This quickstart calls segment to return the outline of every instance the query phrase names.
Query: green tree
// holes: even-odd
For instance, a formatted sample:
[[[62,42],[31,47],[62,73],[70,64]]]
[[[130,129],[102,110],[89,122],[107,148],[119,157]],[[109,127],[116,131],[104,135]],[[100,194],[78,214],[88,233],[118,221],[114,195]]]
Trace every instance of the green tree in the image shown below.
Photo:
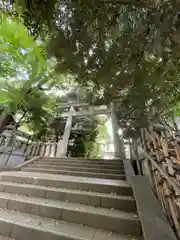
[[[62,74],[68,74],[74,77],[79,84],[91,89],[92,95],[91,102],[107,103],[114,99],[121,99],[119,119],[120,117],[120,125],[131,132],[137,129],[143,124],[143,126],[147,125],[150,121],[158,120],[160,115],[169,116],[172,112],[176,112],[176,104],[179,104],[179,59],[180,45],[179,15],[178,2],[169,0],[161,2],[129,1],[99,3],[98,1],[52,1],[46,5],[47,1],[20,1],[12,1],[8,8],[2,5],[2,9],[10,14],[16,14],[21,17],[31,33],[36,39],[48,34],[48,38],[44,38],[48,44],[47,48],[49,56],[55,56],[57,60],[56,70]],[[95,97],[101,96],[99,99]]]
[[[1,60],[0,65],[0,85],[1,83],[0,102],[1,108],[3,108],[5,112],[1,115],[1,119],[6,119],[1,122],[0,130],[2,131],[8,121],[8,119],[11,115],[15,115],[18,111],[23,112],[28,112],[34,115],[38,115],[38,111],[43,113],[43,101],[41,101],[43,93],[40,94],[44,87],[48,87],[54,79],[53,70],[48,66],[48,62],[45,58],[44,50],[40,43],[34,42],[33,37],[29,35],[28,31],[22,23],[13,18],[8,16],[5,14],[1,14],[0,19],[0,56]],[[39,99],[38,94],[42,95]],[[31,103],[36,99],[36,104],[35,102]]]

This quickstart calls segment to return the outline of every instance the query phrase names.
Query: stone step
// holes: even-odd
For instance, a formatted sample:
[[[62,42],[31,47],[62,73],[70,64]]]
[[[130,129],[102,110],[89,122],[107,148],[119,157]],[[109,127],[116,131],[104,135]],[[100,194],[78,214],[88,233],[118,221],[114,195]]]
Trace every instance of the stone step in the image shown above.
[[[92,206],[76,203],[72,203],[61,201],[46,199],[42,198],[30,197],[20,195],[1,192],[0,195],[0,207],[8,209],[25,213],[32,214],[47,218],[51,218],[79,224],[83,224],[91,227],[98,228],[125,234],[129,234],[137,236],[140,236],[141,232],[141,228],[139,220],[136,214],[112,209],[103,208]]]
[[[93,164],[98,165],[104,166],[102,165],[109,166],[115,166],[113,167],[123,166],[123,161],[118,162],[104,161],[94,161],[82,160],[78,160],[74,159],[76,160],[61,159],[57,160],[59,159],[54,159],[54,160],[50,158],[44,159],[45,158],[41,158],[37,161],[49,162],[54,163],[69,163],[84,164],[91,164],[89,165]]]
[[[0,235],[0,240],[16,240],[14,239]]]
[[[112,169],[119,170],[124,169],[123,165],[112,165],[108,164],[110,165],[104,164],[106,165],[102,164],[88,163],[83,163],[67,162],[69,161],[63,162],[55,162],[47,160],[37,160],[39,161],[35,161],[34,163],[43,164],[48,164],[54,166],[69,166],[81,168],[85,167],[89,167],[97,169]]]
[[[133,197],[125,196],[120,196],[115,193],[108,194],[92,192],[76,190],[74,190],[59,188],[48,187],[36,185],[28,184],[21,184],[9,182],[0,181],[0,191],[8,193],[15,193],[26,196],[39,197],[47,199],[66,201],[74,203],[81,203],[83,204],[97,206],[97,207],[112,208],[129,212],[135,212],[136,210],[135,201],[131,198]]]
[[[54,165],[56,166],[49,164],[44,164],[40,163],[36,162],[38,163],[33,163],[28,165],[28,167],[33,168],[40,168],[49,169],[62,170],[79,171],[91,172],[102,173],[119,174],[124,174],[124,170],[123,168],[121,169],[108,169],[98,168],[98,169],[96,168],[86,167],[81,168],[72,166],[60,166]]]
[[[0,176],[1,180],[11,182],[18,183],[22,183],[38,185],[50,187],[54,187],[80,190],[97,192],[104,193],[116,193],[119,195],[123,195],[132,196],[132,188],[125,181],[119,180],[99,179],[73,176],[61,175],[50,174],[31,172],[15,171],[12,171],[8,172],[1,172]]]
[[[51,219],[45,219],[41,217],[18,212],[14,212],[9,210],[0,209],[0,233],[3,235],[8,236],[17,240],[33,240],[31,239],[38,240],[42,239],[45,240],[103,240],[132,240],[134,239],[139,240],[142,238],[130,236],[126,236],[103,230],[85,226],[78,224],[70,223],[63,221]],[[8,239],[2,239],[4,240],[9,240]]]
[[[113,159],[115,160],[103,159],[91,159],[77,158],[65,157],[67,158],[62,158],[46,157],[41,157],[41,160],[50,160],[56,162],[74,162],[87,163],[91,163],[106,164],[118,164],[123,165],[123,161],[121,160],[117,160]]]
[[[47,173],[63,175],[77,176],[90,177],[94,178],[111,179],[115,179],[124,180],[126,179],[125,175],[111,174],[97,173],[85,172],[77,171],[58,170],[50,169],[36,168],[32,168],[27,166],[22,168],[22,171],[35,172]]]

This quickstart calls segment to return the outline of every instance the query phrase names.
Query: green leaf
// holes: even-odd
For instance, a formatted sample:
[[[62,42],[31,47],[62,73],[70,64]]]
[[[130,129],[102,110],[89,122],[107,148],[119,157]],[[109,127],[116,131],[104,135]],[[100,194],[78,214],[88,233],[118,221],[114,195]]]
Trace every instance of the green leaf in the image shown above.
[[[1,92],[0,93],[0,104],[2,104],[6,103],[10,101],[10,94],[9,96],[8,92],[3,91]]]

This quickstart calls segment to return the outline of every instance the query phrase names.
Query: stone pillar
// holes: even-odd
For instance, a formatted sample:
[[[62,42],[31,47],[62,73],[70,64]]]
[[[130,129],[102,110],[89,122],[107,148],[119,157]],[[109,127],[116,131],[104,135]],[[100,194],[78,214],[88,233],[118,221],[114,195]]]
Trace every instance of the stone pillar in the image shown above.
[[[10,159],[13,153],[13,150],[15,150],[16,140],[15,126],[11,125],[10,126],[9,125],[5,131],[4,130],[5,137],[6,135],[5,144],[1,147],[0,148],[0,153],[1,151],[0,158],[0,165],[3,166],[7,166]]]
[[[116,108],[115,103],[112,102],[111,105],[111,114],[112,126],[113,136],[114,146],[115,154],[115,158],[119,158],[123,160],[125,159],[125,152],[123,139],[120,139],[120,137],[118,133],[118,123],[116,113]]]
[[[66,156],[67,152],[69,139],[71,131],[73,116],[74,109],[73,106],[71,106],[68,116],[66,123],[65,130],[64,129],[63,139],[61,140],[59,140],[57,147],[56,157],[65,156]]]

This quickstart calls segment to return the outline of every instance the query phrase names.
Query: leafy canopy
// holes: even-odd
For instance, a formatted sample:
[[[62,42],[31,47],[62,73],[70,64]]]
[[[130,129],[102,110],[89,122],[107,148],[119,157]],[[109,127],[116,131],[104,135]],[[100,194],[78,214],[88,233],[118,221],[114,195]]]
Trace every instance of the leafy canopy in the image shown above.
[[[66,73],[70,74],[76,78],[77,82],[87,87],[91,86],[93,90],[93,95],[103,95],[103,101],[107,103],[115,98],[121,99],[121,112],[120,117],[122,127],[135,129],[142,124],[145,125],[152,120],[158,119],[160,115],[171,115],[175,112],[174,109],[179,102],[179,57],[180,55],[179,2],[167,0],[162,2],[156,1],[151,2],[143,1],[121,1],[121,3],[108,1],[104,2],[93,1],[89,0],[85,1],[27,1],[20,0],[11,2],[9,12],[19,14],[31,33],[35,38],[48,35],[49,39],[49,43],[47,48],[49,56],[55,56],[57,60],[56,70],[62,74]]]
[[[48,56],[55,56],[57,60],[56,70],[62,74],[68,74],[73,76],[78,83],[93,91],[89,98],[92,103],[96,102],[94,96],[101,96],[97,103],[107,103],[114,99],[119,99],[121,103],[119,107],[120,126],[133,132],[141,126],[145,126],[151,121],[159,120],[160,116],[168,116],[177,115],[176,106],[179,105],[179,90],[180,92],[179,71],[180,41],[180,28],[179,1],[165,1],[121,1],[121,3],[111,1],[101,2],[89,0],[85,1],[31,1],[17,0],[2,4],[1,8],[9,14],[20,16],[23,20],[29,31],[35,39],[43,38],[47,44]]]
[[[52,111],[51,100],[52,98],[44,92],[44,88],[50,88],[55,79],[54,69],[50,67],[50,60],[46,60],[45,55],[45,51],[41,41],[35,41],[21,21],[13,17],[1,13],[0,18],[0,90],[0,108],[10,115],[17,115],[24,116],[23,121],[30,123],[37,128],[45,124],[47,118]]]

